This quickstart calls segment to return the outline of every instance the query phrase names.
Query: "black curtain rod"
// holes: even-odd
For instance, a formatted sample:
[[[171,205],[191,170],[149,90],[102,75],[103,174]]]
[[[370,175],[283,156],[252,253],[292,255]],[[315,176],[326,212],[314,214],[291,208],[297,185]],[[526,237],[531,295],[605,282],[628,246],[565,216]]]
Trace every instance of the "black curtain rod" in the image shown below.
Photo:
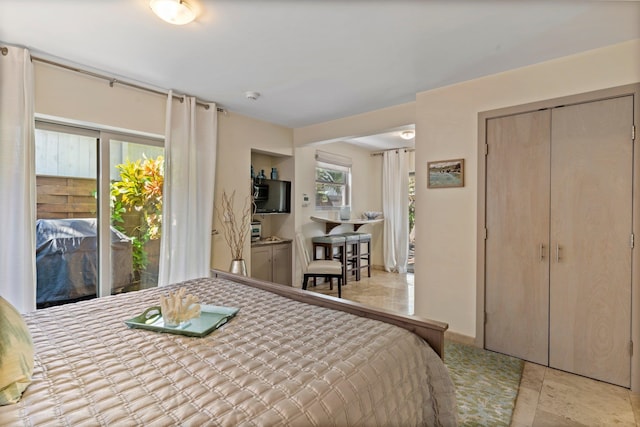
[[[383,155],[384,152],[393,151],[399,152],[397,151],[402,150],[403,150],[406,152],[412,152],[416,150],[414,148],[410,148],[406,147],[405,148],[401,148],[384,150],[371,153],[371,156],[379,156]]]

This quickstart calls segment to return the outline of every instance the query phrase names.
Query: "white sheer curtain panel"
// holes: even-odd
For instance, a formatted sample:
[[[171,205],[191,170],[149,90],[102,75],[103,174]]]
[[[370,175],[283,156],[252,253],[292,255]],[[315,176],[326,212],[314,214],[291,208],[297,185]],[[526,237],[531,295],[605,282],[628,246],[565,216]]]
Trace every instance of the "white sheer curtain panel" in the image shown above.
[[[0,242],[0,295],[23,313],[35,310],[36,304],[35,229],[36,209],[34,119],[34,94],[33,67],[28,49],[7,46],[0,55],[0,226],[3,230]]]
[[[165,176],[163,196],[163,221],[159,273],[159,285],[163,286],[181,281],[210,275],[211,235],[213,217],[214,187],[217,144],[217,106],[211,102],[208,109],[201,105],[196,105],[196,98],[184,96],[182,100],[175,100],[171,91],[167,99],[165,145]]]
[[[383,208],[384,220],[383,249],[385,270],[391,272],[406,273],[408,259],[409,243],[408,192],[408,162],[405,150],[396,150],[383,152]]]

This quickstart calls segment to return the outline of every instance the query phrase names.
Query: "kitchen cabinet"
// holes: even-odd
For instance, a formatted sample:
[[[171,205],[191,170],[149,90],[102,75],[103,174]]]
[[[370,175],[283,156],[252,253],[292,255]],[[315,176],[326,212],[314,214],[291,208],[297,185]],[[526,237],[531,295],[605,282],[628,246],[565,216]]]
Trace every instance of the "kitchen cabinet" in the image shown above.
[[[283,241],[273,242],[258,242],[252,243],[251,254],[251,277],[289,286],[292,286],[291,268],[292,270],[292,254],[291,241]]]

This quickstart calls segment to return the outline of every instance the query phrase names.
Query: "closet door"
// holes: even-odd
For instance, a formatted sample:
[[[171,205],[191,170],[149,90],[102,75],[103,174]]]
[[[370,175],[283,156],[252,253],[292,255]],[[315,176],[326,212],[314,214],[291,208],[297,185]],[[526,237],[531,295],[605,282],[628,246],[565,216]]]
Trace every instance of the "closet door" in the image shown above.
[[[487,120],[487,130],[488,154],[486,158],[486,218],[487,236],[485,252],[485,310],[486,314],[485,335],[485,348],[545,365],[548,361],[548,354],[549,202],[550,109]]]
[[[631,141],[631,129],[633,121],[633,99],[629,96],[553,109],[552,115],[551,185],[551,221],[550,240],[552,247],[550,279],[550,341],[549,366],[626,387],[630,387],[631,287],[632,176],[633,145]]]

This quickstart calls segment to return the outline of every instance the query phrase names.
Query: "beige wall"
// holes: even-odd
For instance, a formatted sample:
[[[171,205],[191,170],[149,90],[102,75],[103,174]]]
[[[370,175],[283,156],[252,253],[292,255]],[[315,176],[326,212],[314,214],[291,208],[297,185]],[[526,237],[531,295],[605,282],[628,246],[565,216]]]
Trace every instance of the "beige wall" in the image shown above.
[[[640,39],[608,47],[417,94],[415,102],[294,130],[294,144],[298,147],[308,142],[357,135],[371,135],[389,127],[416,123],[416,140],[415,163],[417,188],[416,221],[417,225],[415,279],[415,314],[449,323],[451,331],[471,337],[476,336],[476,324],[477,164],[477,116],[478,112],[632,83],[640,81]],[[464,157],[466,168],[466,183],[465,188],[426,190],[426,165],[428,161]]]
[[[296,230],[299,230],[308,238],[325,234],[325,224],[310,221],[310,215],[332,218],[337,212],[315,210],[315,157],[316,149],[352,158],[352,194],[351,211],[353,217],[360,217],[364,211],[382,211],[381,195],[382,189],[382,160],[380,156],[371,156],[371,151],[360,148],[353,145],[340,142],[315,144],[296,148],[295,152],[296,166],[296,192],[294,198],[297,210],[296,221]],[[378,225],[367,225],[360,228],[359,231],[372,233],[372,265],[382,265],[382,227]],[[353,231],[353,226],[344,225],[334,228],[333,233]],[[310,200],[308,206],[303,206],[303,194],[307,194]],[[295,274],[297,287],[301,277],[298,270]]]
[[[310,236],[321,230],[307,219],[313,212],[313,200],[307,208],[301,206],[303,193],[313,196],[311,164],[315,147],[308,143],[372,134],[416,122],[416,140],[417,220],[420,225],[417,230],[415,314],[447,322],[453,332],[475,337],[476,323],[476,283],[477,129],[477,114],[483,111],[632,83],[640,81],[640,39],[625,43],[417,94],[416,102],[293,130],[235,114],[219,115],[219,147],[217,167],[216,200],[220,198],[222,189],[248,195],[251,149],[257,149],[282,156],[280,173],[293,177],[292,214],[272,228],[293,236],[294,228]],[[107,82],[36,63],[36,112],[145,132],[164,134],[165,97],[122,87],[110,88]],[[429,160],[465,157],[466,167],[466,187],[457,189],[426,190],[426,164]],[[212,267],[227,269],[231,258],[221,236],[213,238]],[[381,201],[358,193],[354,199],[354,213],[381,206]],[[361,167],[374,169],[379,158],[353,155],[365,164]],[[369,172],[363,182],[381,181],[380,172]],[[295,171],[290,159],[295,143],[296,149]],[[354,176],[354,186],[362,184],[361,177]]]
[[[352,137],[374,135],[415,123],[415,103],[411,102],[362,114],[351,116],[301,128],[294,129],[294,143],[296,147],[303,146],[307,144],[321,142],[337,142]]]
[[[165,96],[116,84],[112,87],[104,80],[34,61],[35,97],[35,110],[37,114],[49,115],[81,122],[98,124],[118,128],[159,135],[164,135],[165,110],[167,97]]]
[[[309,144],[295,149],[296,174],[295,182],[298,190],[294,197],[297,205],[296,229],[302,232],[307,239],[308,248],[312,247],[309,238],[325,234],[325,225],[309,220],[310,216],[331,217],[338,213],[327,211],[316,211],[314,203],[315,175],[315,157],[316,149],[352,158],[352,202],[351,211],[353,217],[361,217],[364,211],[375,211],[382,212],[382,175],[383,157],[380,155],[372,156],[373,151],[355,146],[341,141],[336,142]],[[372,257],[371,262],[374,267],[382,269],[384,265],[383,250],[383,224],[362,226],[358,231],[372,233]],[[331,233],[353,231],[352,226],[344,225],[334,228]],[[414,152],[408,152],[409,171],[414,171]],[[294,274],[296,287],[301,278],[299,267]],[[310,200],[308,206],[303,206],[303,194],[308,194]]]
[[[236,191],[235,204],[239,211],[245,200],[251,193],[250,171],[252,158],[252,150],[260,150],[264,156],[260,156],[260,163],[253,166],[265,169],[265,174],[270,174],[270,167],[274,166],[278,168],[280,179],[293,181],[293,156],[292,130],[290,129],[230,112],[226,114],[219,114],[218,129],[218,154],[216,176],[216,193],[215,206],[219,206],[223,190],[229,194]],[[295,208],[292,203],[292,214],[268,216],[265,221],[265,234],[293,238]],[[212,258],[212,268],[228,270],[231,260],[231,255],[222,235],[215,235],[213,239]],[[244,255],[250,270],[250,239],[246,238]],[[222,229],[219,220],[214,218],[214,229]]]
[[[296,180],[297,188],[294,199],[299,212],[296,218],[296,230],[301,231],[308,238],[324,233],[324,225],[309,221],[311,215],[324,216],[328,213],[320,211],[316,212],[314,208],[314,184],[315,150],[319,149],[352,157],[354,164],[352,170],[353,197],[352,202],[352,214],[359,215],[366,210],[382,211],[382,156],[370,156],[371,152],[340,141],[351,137],[368,136],[386,132],[415,123],[415,102],[408,103],[366,113],[330,121],[293,130],[294,144],[296,148]],[[383,266],[382,225],[378,224],[365,226],[358,231],[372,232],[372,265]],[[302,197],[305,192],[310,198],[309,206],[302,208]],[[334,232],[349,231],[348,226],[340,226]],[[297,284],[300,273],[298,268],[295,276]]]
[[[67,121],[104,126],[129,131],[164,135],[165,121],[166,96],[115,84],[112,88],[107,81],[45,64],[35,62],[35,108],[37,114],[57,117]],[[293,154],[291,129],[231,113],[218,113],[218,151],[216,177],[216,206],[219,202],[223,190],[229,193],[236,191],[236,205],[239,210],[245,197],[250,194],[250,174],[251,150],[256,149],[278,156],[273,165],[280,170],[282,179],[293,179],[294,169],[291,158]],[[215,235],[212,240],[212,267],[227,270],[231,260],[230,252],[221,235]],[[282,215],[274,224],[277,234],[293,237],[294,215]],[[245,256],[250,257],[250,241],[247,237]],[[221,229],[218,220],[214,217],[214,228]]]
[[[478,128],[477,117],[479,112],[627,84],[640,81],[640,40],[629,42],[470,81],[418,94],[416,100],[416,114],[417,144],[416,156],[417,182],[426,182],[426,162],[433,160],[465,157],[466,171],[466,186],[460,189],[428,190],[423,186],[418,187],[416,210],[419,214],[420,226],[417,230],[418,251],[416,262],[415,310],[417,314],[448,322],[452,331],[472,337],[476,336],[476,265],[477,223],[476,214],[477,198]]]

